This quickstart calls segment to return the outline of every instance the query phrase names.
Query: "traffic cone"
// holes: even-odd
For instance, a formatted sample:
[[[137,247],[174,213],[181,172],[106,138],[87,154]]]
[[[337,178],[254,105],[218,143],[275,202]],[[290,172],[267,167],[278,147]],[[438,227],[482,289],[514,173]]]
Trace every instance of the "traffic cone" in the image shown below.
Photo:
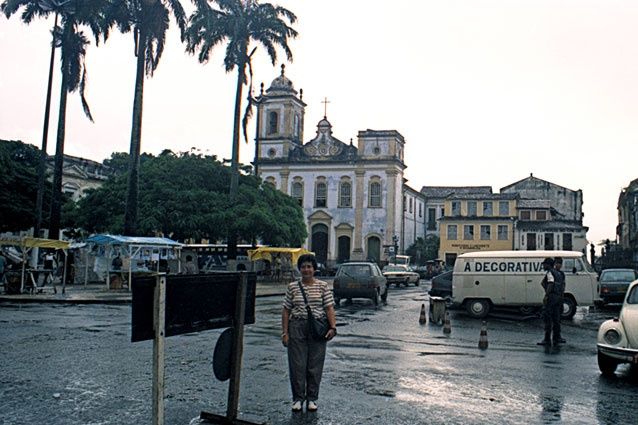
[[[488,343],[487,334],[486,323],[487,322],[483,321],[480,333],[480,336],[478,345],[479,349],[483,350],[488,348]]]
[[[426,305],[422,304],[420,313],[419,322],[421,325],[426,324],[427,318],[426,320],[425,306]]]
[[[450,316],[448,311],[446,310],[445,314],[445,318],[444,322],[443,331],[444,334],[450,334],[451,332]]]

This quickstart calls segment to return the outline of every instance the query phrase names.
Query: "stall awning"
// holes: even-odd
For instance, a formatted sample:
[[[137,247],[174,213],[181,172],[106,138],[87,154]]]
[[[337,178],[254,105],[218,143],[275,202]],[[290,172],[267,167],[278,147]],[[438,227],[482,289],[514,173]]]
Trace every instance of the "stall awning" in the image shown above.
[[[308,254],[313,254],[313,252],[309,251],[304,248],[295,248],[273,247],[260,247],[253,250],[248,250],[249,259],[253,261],[260,260],[265,260],[272,261],[272,254],[286,254],[291,256],[292,264],[296,264],[298,259],[301,255]]]
[[[4,237],[0,239],[0,245],[10,245],[30,248],[34,248],[36,247],[40,248],[63,249],[68,249],[70,245],[69,241],[46,239],[41,238],[25,237],[18,237],[14,238],[10,237]]]
[[[87,242],[99,245],[141,245],[157,247],[181,247],[182,244],[167,238],[157,237],[136,237],[105,234],[99,234],[88,238]]]

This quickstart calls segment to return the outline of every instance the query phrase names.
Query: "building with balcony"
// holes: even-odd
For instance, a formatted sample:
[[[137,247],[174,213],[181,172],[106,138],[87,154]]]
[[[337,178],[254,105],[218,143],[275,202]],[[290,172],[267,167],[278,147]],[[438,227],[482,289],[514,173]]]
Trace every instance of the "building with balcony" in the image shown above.
[[[617,241],[621,248],[631,256],[631,261],[634,267],[638,266],[638,179],[635,179],[625,188],[620,193],[617,206],[618,212]]]

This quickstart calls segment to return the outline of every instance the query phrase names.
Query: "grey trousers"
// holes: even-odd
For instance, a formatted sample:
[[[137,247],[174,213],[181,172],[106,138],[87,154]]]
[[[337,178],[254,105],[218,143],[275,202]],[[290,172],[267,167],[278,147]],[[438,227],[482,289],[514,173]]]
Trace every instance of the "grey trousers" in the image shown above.
[[[292,391],[293,401],[301,401],[305,400],[314,401],[318,400],[319,390],[323,369],[326,351],[326,341],[313,341],[308,334],[307,321],[303,320],[291,319],[288,328],[289,340],[287,349],[288,355],[289,373]]]

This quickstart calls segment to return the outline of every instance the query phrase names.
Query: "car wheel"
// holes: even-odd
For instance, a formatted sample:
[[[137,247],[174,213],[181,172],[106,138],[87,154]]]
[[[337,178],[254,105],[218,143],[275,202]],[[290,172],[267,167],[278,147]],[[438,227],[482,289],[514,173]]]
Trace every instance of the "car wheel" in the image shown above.
[[[374,295],[372,298],[372,300],[375,306],[378,306],[379,302],[379,289],[375,290]]]
[[[570,296],[566,296],[564,297],[563,298],[563,303],[562,307],[561,318],[566,319],[572,319],[574,316],[576,312],[576,308],[577,306],[575,300]]]
[[[419,286],[420,282],[420,278],[415,281],[415,286]]]
[[[388,293],[388,289],[387,285],[384,292],[381,296],[381,300],[385,303],[387,300]]]
[[[598,352],[598,365],[601,372],[604,376],[612,376],[617,368],[618,361],[602,353]]]
[[[487,300],[481,299],[471,299],[466,302],[466,309],[469,315],[474,318],[480,319],[486,317],[489,312],[490,308],[490,304]]]

